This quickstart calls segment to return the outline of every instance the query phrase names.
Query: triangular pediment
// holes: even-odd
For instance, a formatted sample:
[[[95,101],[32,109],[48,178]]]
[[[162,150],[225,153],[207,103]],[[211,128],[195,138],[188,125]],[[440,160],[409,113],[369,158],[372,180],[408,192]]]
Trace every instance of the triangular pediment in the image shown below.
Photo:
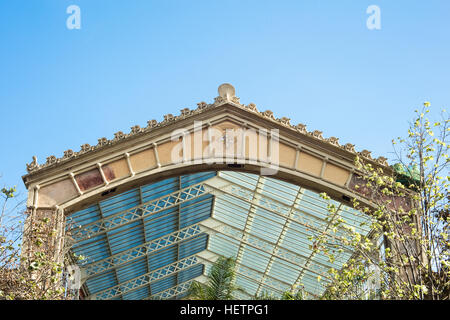
[[[112,140],[104,137],[98,139],[96,146],[85,143],[81,145],[80,150],[76,151],[70,149],[63,152],[63,156],[59,157],[52,155],[47,158],[45,163],[39,164],[37,158],[33,156],[33,161],[27,165],[28,174],[23,177],[25,184],[33,176],[46,173],[53,168],[68,168],[79,163],[92,160],[105,153],[118,151],[146,139],[151,139],[159,135],[163,135],[174,130],[191,125],[196,121],[208,122],[213,118],[220,118],[246,125],[250,123],[257,127],[276,128],[283,134],[290,137],[293,141],[298,140],[309,145],[316,145],[321,149],[345,158],[351,161],[357,154],[370,161],[383,166],[388,165],[385,157],[373,158],[368,150],[356,151],[354,145],[350,143],[340,144],[338,138],[334,137],[323,138],[323,132],[318,130],[308,131],[305,125],[301,123],[294,125],[290,123],[290,119],[286,117],[277,118],[271,110],[259,111],[255,104],[251,103],[247,105],[240,103],[240,99],[235,96],[234,88],[228,84],[224,84],[219,87],[219,95],[215,98],[213,103],[199,102],[196,109],[183,108],[179,115],[165,114],[162,121],[152,120],[147,121],[147,127],[136,125],[132,127],[128,134],[121,131],[114,133]]]

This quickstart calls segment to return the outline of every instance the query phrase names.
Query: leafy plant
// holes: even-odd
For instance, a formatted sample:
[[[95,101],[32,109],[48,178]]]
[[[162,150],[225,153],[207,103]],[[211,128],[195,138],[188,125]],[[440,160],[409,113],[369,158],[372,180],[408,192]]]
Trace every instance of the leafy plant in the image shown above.
[[[204,284],[197,282],[193,282],[188,293],[188,299],[195,300],[231,300],[235,299],[234,294],[236,291],[241,289],[235,285],[235,260],[231,258],[220,257],[212,266],[209,273],[207,282]]]
[[[17,197],[16,188],[3,187],[0,192],[3,197],[0,215],[0,299],[14,300],[35,299],[41,300],[46,299],[72,299],[71,295],[66,291],[63,283],[64,277],[64,262],[65,250],[60,250],[59,255],[55,255],[54,244],[61,240],[56,231],[57,227],[54,220],[50,219],[48,215],[35,212],[25,212],[22,208],[24,201],[18,201],[15,205],[9,206],[10,200]],[[28,219],[32,223],[24,223]]]
[[[393,140],[395,155],[397,164],[388,170],[359,157],[355,159],[359,181],[355,186],[369,202],[353,199],[353,206],[371,217],[371,233],[367,236],[356,231],[354,227],[348,224],[331,203],[329,203],[330,216],[337,216],[332,221],[332,235],[323,234],[314,237],[315,247],[329,257],[330,261],[336,258],[336,253],[348,248],[355,253],[340,271],[331,267],[329,274],[331,282],[323,298],[332,299],[450,299],[449,228],[449,159],[448,155],[450,128],[449,117],[444,109],[441,114],[441,120],[433,122],[426,117],[430,110],[430,103],[425,103],[421,111],[416,110],[416,116],[409,129],[407,138]],[[339,230],[342,241],[338,244],[332,239]],[[322,194],[323,199],[331,200],[326,194]],[[330,247],[336,249],[331,252]],[[375,286],[370,283],[377,282]]]

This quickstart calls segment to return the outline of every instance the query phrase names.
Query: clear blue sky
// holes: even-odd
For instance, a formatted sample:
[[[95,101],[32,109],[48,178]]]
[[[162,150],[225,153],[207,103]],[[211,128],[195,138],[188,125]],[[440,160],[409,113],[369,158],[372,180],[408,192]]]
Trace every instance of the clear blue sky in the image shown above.
[[[289,116],[292,123],[304,122],[309,130],[323,130],[325,137],[337,136],[342,144],[349,142],[355,144],[357,150],[368,149],[376,156],[390,156],[392,138],[407,134],[408,119],[413,118],[413,110],[425,101],[430,101],[433,107],[439,109],[450,104],[450,1],[335,0],[323,1],[201,0],[182,1],[114,0],[0,0],[0,128],[1,138],[0,185],[16,185],[24,197],[25,191],[21,178],[33,154],[42,164],[49,155],[62,156],[64,150],[71,149],[78,151],[82,143],[95,145],[99,137],[113,138],[113,133],[120,130],[126,132],[135,124],[145,126],[148,119],[161,119],[165,113],[177,114],[184,107],[194,108],[199,101],[212,102],[221,83],[228,82],[234,85],[243,104],[254,102],[260,110],[272,109],[277,117]],[[81,30],[70,30],[66,28],[67,8],[72,3],[81,8]],[[368,30],[366,8],[373,3],[381,8],[381,30]]]

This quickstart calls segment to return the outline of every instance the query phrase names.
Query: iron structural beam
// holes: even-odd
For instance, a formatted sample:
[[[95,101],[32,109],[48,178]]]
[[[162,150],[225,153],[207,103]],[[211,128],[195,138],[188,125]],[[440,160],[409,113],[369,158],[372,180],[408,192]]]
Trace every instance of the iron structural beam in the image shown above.
[[[259,176],[250,204],[249,211],[248,209],[247,217],[241,239],[237,255],[236,262],[237,266],[241,262],[244,250],[242,241],[246,241],[248,239],[249,235],[256,212],[256,205],[261,197],[260,191],[261,192],[264,185],[264,178],[261,176]]]
[[[263,195],[260,202],[256,202],[252,201],[253,197],[253,191],[246,188],[240,185],[232,184],[227,188],[216,188],[212,183],[208,183],[207,187],[213,189],[209,192],[217,196],[221,194],[225,194],[236,198],[245,202],[250,203],[255,207],[261,208],[280,217],[285,218],[291,221],[315,231],[319,234],[324,231],[304,222],[297,219],[289,216],[290,206],[282,203],[276,200]],[[329,233],[325,233],[334,239],[342,241],[344,239],[340,237]],[[302,211],[294,208],[294,212],[297,212],[308,215]],[[247,197],[242,196],[242,194],[246,194]],[[315,219],[319,219],[316,216]],[[324,222],[326,220],[320,220]],[[233,205],[240,206],[235,204]]]
[[[148,285],[155,281],[160,280],[197,265],[200,264],[200,260],[194,255],[175,262],[145,274],[129,280],[107,289],[101,291],[91,295],[87,299],[96,300],[104,300],[113,298],[138,289]]]
[[[260,282],[264,282],[264,280],[267,276],[270,271],[275,260],[277,250],[279,249],[282,242],[283,242],[288,229],[289,229],[290,223],[291,223],[289,219],[286,219],[281,232],[273,249],[271,253],[271,256],[269,261],[264,272],[263,280]],[[288,215],[288,218],[292,218],[294,211],[295,206],[298,205],[303,196],[305,190],[301,188],[300,188],[292,205]],[[261,283],[257,288],[256,295],[258,295],[259,294],[262,287]]]
[[[263,274],[262,272],[254,269],[241,263],[236,263],[236,269],[235,271],[236,275],[241,276],[245,278],[260,285]],[[264,286],[269,288],[276,292],[281,294],[290,288],[291,284],[275,278],[272,276],[268,276],[265,283],[263,283]],[[216,253],[206,250],[202,252],[202,256],[199,256],[203,263],[208,264],[213,264],[216,259],[210,257],[206,257],[203,255],[207,255],[209,253],[216,257],[218,256]],[[318,296],[310,292],[307,292],[314,296]]]
[[[74,239],[75,243],[100,235],[135,221],[157,213],[164,210],[177,206],[182,203],[198,198],[208,193],[204,182],[197,184],[177,191],[154,200],[152,200],[129,209],[88,224],[81,226],[76,226],[70,229],[72,238]]]
[[[144,243],[148,243],[148,240],[146,235],[145,224],[143,218],[142,220],[141,218],[140,223],[142,226],[142,230],[144,239]],[[146,273],[149,273],[151,269],[148,257],[148,252],[146,255]],[[140,186],[139,189],[139,197],[140,203],[143,203],[142,186]],[[151,296],[151,286],[152,285],[148,284],[148,289]],[[115,270],[117,270],[116,267]],[[177,229],[179,229],[178,227]]]
[[[206,231],[202,228],[201,223],[197,223],[197,224],[184,228],[132,248],[109,257],[90,264],[80,265],[85,275],[85,280],[94,276],[143,257],[173,245],[192,238]]]
[[[240,241],[246,245],[253,248],[264,252],[272,256],[289,263],[300,266],[304,268],[301,264],[303,260],[306,263],[308,257],[302,255],[288,249],[279,247],[274,250],[273,247],[277,244],[267,240],[254,235],[251,235],[245,240],[242,239],[241,234],[244,231],[218,220],[214,220],[217,221],[216,226],[213,227],[209,225],[203,224],[203,227],[209,229],[211,233],[216,233],[230,238],[237,241]],[[307,270],[318,275],[323,276],[326,280],[327,276],[317,271],[310,269],[306,267]],[[329,266],[322,265],[327,268],[329,268]],[[315,262],[319,264],[321,262]]]
[[[105,236],[108,250],[110,255],[112,255],[111,244],[108,233],[106,231]],[[117,285],[118,284],[120,283],[116,268],[113,271],[114,277],[116,281]],[[104,218],[103,210],[102,209],[100,205],[101,204],[97,204],[100,214],[101,217]]]
[[[162,300],[171,299],[169,298],[175,297],[188,291],[191,285],[194,281],[197,281],[203,283],[206,281],[206,277],[203,275],[200,276],[182,283],[175,286],[154,294],[148,297],[143,299],[144,300]]]
[[[331,224],[333,223],[336,216],[338,216],[340,209],[341,211],[342,204],[340,204],[336,211],[330,220],[328,224],[323,232],[323,234],[326,234],[327,230],[329,229]],[[304,270],[301,271],[296,281],[292,287],[293,288],[297,287],[301,282],[304,275]],[[305,263],[305,267],[308,267],[315,255],[316,255],[317,251],[313,249],[311,252],[311,254],[306,264]]]

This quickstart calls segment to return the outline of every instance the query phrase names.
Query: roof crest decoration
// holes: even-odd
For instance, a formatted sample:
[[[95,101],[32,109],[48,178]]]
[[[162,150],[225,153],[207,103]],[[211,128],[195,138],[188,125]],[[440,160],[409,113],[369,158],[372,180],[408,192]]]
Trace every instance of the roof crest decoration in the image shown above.
[[[353,144],[349,143],[342,145],[339,144],[339,139],[335,137],[323,138],[323,131],[316,130],[308,132],[305,125],[301,123],[294,125],[290,124],[290,118],[284,117],[277,119],[270,109],[260,113],[254,103],[250,103],[247,105],[241,104],[239,98],[235,96],[235,90],[232,85],[225,83],[218,88],[219,96],[214,99],[214,103],[210,104],[203,102],[198,103],[196,109],[183,108],[178,116],[171,114],[164,115],[163,121],[159,122],[154,119],[147,121],[147,125],[144,129],[138,125],[131,127],[131,131],[127,133],[119,131],[114,134],[114,138],[110,140],[105,137],[98,139],[97,145],[93,146],[87,143],[81,145],[80,149],[77,153],[70,149],[64,151],[63,155],[60,159],[53,155],[49,156],[44,164],[39,164],[35,155],[33,161],[26,165],[28,173],[32,173],[79,157],[85,154],[90,153],[126,140],[131,137],[144,134],[153,130],[173,123],[179,120],[187,118],[204,111],[221,105],[226,103],[230,103],[254,113],[261,117],[278,123],[290,129],[340,148],[352,153],[357,154],[365,158],[378,163],[381,165],[388,166],[387,159],[383,157],[373,158],[370,151],[366,150],[359,152],[356,151]]]

